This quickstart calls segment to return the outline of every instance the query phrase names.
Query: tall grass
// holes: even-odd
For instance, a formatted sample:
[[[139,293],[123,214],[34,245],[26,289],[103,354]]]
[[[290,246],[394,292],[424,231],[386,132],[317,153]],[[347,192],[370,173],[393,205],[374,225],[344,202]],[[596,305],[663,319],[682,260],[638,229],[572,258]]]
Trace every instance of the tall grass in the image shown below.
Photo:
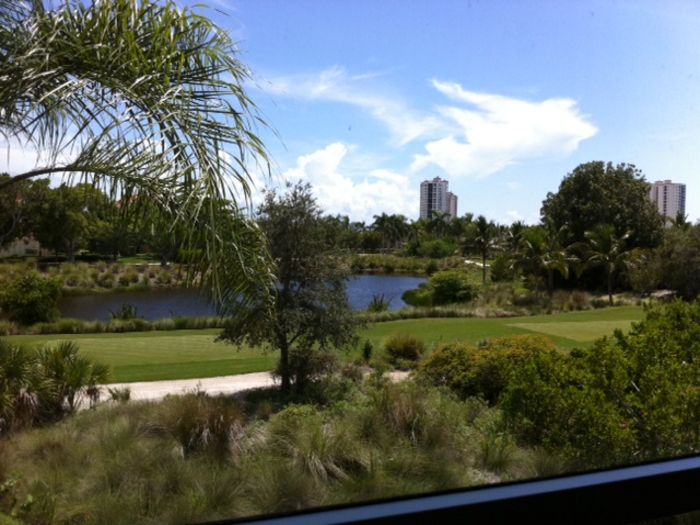
[[[6,498],[0,498],[0,512],[15,513],[25,524],[182,523],[299,509],[311,506],[393,496],[515,478],[526,470],[513,470],[514,462],[490,445],[492,451],[484,452],[500,413],[477,400],[460,401],[445,392],[409,382],[398,384],[368,382],[347,393],[345,398],[325,408],[309,405],[289,405],[275,408],[264,420],[255,416],[258,407],[245,407],[238,400],[194,394],[166,399],[160,403],[132,403],[107,405],[76,415],[52,427],[20,433],[0,444],[3,461],[0,482],[12,485]],[[522,458],[530,458],[526,451],[520,451]],[[31,504],[20,508],[29,497]]]

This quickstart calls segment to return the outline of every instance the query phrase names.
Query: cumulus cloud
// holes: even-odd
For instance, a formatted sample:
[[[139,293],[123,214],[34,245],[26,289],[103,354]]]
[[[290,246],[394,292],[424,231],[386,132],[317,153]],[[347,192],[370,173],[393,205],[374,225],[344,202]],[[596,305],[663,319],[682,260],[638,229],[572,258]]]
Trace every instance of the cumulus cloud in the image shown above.
[[[486,177],[522,160],[555,155],[566,155],[575,151],[581,142],[595,135],[598,129],[580,113],[575,101],[567,98],[552,98],[537,103],[493,94],[468,91],[458,84],[434,80],[432,84],[436,90],[457,104],[439,107],[437,111],[445,119],[458,127],[460,131],[425,143],[425,153],[416,155],[411,167],[415,172],[430,166],[436,166],[452,177]]]
[[[410,217],[416,215],[418,199],[418,190],[412,187],[410,179],[404,175],[393,171],[382,169],[370,170],[365,178],[358,181],[343,173],[342,165],[352,148],[345,144],[337,142],[298,158],[296,166],[282,173],[283,178],[290,181],[302,180],[311,183],[315,195],[321,208],[327,213],[348,215],[352,220],[363,220],[371,223],[373,216],[384,212],[390,214],[403,214]]]
[[[373,91],[365,82],[382,75],[377,73],[368,73],[351,76],[342,68],[336,66],[315,74],[304,74],[271,78],[266,83],[265,91],[271,94],[311,100],[339,102],[356,106],[368,111],[373,117],[387,126],[397,145],[404,145],[417,139],[433,136],[444,127],[444,120],[438,116],[421,114],[410,107],[398,97],[381,95]]]

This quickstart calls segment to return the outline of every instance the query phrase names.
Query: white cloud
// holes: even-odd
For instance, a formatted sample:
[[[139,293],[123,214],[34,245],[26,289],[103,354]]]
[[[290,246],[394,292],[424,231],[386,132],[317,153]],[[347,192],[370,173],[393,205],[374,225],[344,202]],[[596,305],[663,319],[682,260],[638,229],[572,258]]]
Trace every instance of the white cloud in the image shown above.
[[[452,177],[486,177],[522,160],[557,155],[568,155],[575,151],[581,142],[595,135],[598,129],[579,113],[575,100],[554,97],[537,103],[493,94],[472,92],[464,89],[458,84],[433,80],[432,85],[441,93],[459,105],[438,107],[438,112],[445,119],[460,129],[459,133],[453,133],[425,144],[425,154],[416,155],[411,167],[415,172],[432,165],[439,167]]]
[[[342,68],[335,66],[316,74],[285,76],[276,77],[268,80],[264,88],[269,94],[312,100],[338,102],[357,106],[366,110],[376,119],[385,124],[389,129],[397,145],[404,145],[417,139],[433,136],[444,127],[444,120],[435,115],[424,115],[413,110],[398,97],[382,95],[372,91],[365,81],[381,76],[381,73],[368,73],[351,76]]]
[[[372,222],[373,216],[384,212],[390,214],[403,214],[410,217],[416,216],[418,202],[418,193],[407,176],[389,170],[381,169],[370,170],[367,177],[358,181],[342,173],[342,164],[353,148],[345,144],[336,142],[309,154],[298,157],[296,166],[284,172],[281,177],[290,181],[302,180],[311,184],[319,204],[325,213],[347,215],[353,220],[361,220]]]

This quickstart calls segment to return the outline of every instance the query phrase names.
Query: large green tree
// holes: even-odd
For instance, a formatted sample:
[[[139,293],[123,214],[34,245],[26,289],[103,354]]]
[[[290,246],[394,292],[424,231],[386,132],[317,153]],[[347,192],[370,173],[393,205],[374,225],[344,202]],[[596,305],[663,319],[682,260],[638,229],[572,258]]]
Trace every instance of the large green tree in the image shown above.
[[[240,300],[241,293],[259,287],[259,280],[269,280],[269,265],[259,242],[247,242],[257,235],[255,225],[244,216],[241,205],[248,204],[251,179],[249,169],[267,165],[266,151],[255,130],[263,123],[243,86],[250,75],[229,35],[192,8],[182,8],[173,2],[118,0],[99,2],[61,2],[55,9],[40,0],[0,0],[0,131],[5,139],[23,143],[42,153],[35,168],[0,182],[0,193],[23,180],[58,173],[70,180],[82,179],[113,188],[112,195],[120,195],[127,186],[173,214],[171,225],[180,224],[186,233],[182,242],[198,248],[189,250],[189,267],[220,305]],[[220,213],[221,203],[226,201],[228,214]],[[241,220],[227,221],[226,215],[237,215]]]
[[[596,161],[579,165],[563,179],[556,193],[549,193],[543,203],[541,210],[543,222],[550,224],[557,230],[565,226],[563,243],[567,245],[578,242],[585,242],[585,232],[592,230],[600,224],[610,224],[614,226],[616,235],[621,237],[628,231],[632,232],[627,242],[629,248],[642,247],[652,247],[658,245],[662,240],[663,220],[649,199],[649,186],[640,170],[630,164],[613,164]]]
[[[283,392],[290,390],[293,379],[297,390],[303,390],[309,375],[317,364],[330,349],[346,347],[355,341],[356,318],[349,307],[346,291],[348,272],[336,256],[336,246],[329,244],[320,210],[311,193],[310,187],[301,183],[288,187],[287,193],[280,195],[270,191],[258,211],[258,220],[269,244],[269,250],[275,264],[276,281],[272,287],[255,296],[249,304],[236,307],[221,338],[236,343],[248,342],[253,345],[268,345],[280,352],[279,373]]]
[[[84,245],[91,221],[92,214],[90,214],[83,185],[73,186],[63,184],[57,188],[50,191],[47,198],[43,204],[37,211],[34,234],[43,247],[57,251],[64,252],[69,262],[73,262],[76,251]]]

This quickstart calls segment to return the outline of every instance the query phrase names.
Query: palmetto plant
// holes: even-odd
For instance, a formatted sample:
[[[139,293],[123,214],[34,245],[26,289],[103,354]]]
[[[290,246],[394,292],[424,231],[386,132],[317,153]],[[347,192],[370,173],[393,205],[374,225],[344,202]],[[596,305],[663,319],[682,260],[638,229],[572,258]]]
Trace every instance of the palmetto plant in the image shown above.
[[[20,143],[41,153],[36,167],[0,183],[0,191],[21,180],[52,174],[90,181],[108,188],[116,201],[126,190],[172,215],[171,225],[183,226],[186,260],[219,304],[232,304],[243,292],[260,287],[260,279],[269,280],[269,264],[253,222],[242,211],[241,206],[248,204],[251,188],[251,169],[267,166],[266,149],[254,131],[265,124],[242,86],[250,76],[229,36],[205,17],[188,8],[179,8],[171,1],[117,0],[86,2],[66,0],[55,10],[47,10],[41,0],[0,0],[0,133],[6,142]]]
[[[72,412],[79,407],[82,400],[86,397],[92,402],[96,401],[99,396],[98,385],[104,383],[108,380],[109,370],[106,366],[95,362],[79,354],[78,346],[73,341],[61,341],[57,345],[44,347],[39,350],[38,359],[38,365],[41,372],[48,383],[51,394],[50,398],[46,400],[45,406],[46,416],[50,418],[60,417],[65,412]]]
[[[0,436],[32,423],[38,412],[40,394],[44,392],[46,386],[35,366],[36,355],[21,347],[12,344],[0,339]]]

